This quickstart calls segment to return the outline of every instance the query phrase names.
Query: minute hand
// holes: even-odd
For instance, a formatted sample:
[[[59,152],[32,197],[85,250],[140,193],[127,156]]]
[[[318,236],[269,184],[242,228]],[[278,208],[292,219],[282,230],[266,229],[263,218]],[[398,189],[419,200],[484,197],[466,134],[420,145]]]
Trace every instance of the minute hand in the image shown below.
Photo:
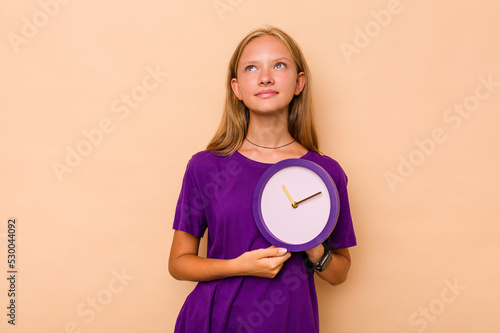
[[[297,202],[296,203],[297,205],[316,196],[322,193],[320,192],[322,191],[318,192],[308,197]]]

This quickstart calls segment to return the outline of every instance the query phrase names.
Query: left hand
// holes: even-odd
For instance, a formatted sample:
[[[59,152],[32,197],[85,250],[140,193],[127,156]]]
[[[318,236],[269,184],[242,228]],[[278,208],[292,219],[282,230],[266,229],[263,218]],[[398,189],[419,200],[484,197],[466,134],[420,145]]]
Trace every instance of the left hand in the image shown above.
[[[351,264],[351,258],[350,253],[348,248],[341,248],[337,249],[332,249],[332,262],[328,266],[328,268],[321,272],[315,271],[318,276],[332,285],[338,285],[342,283],[346,280]],[[309,259],[313,264],[318,264],[324,254],[324,248],[322,244],[319,245],[306,251],[305,252]]]
[[[324,248],[322,244],[320,244],[310,249],[305,251],[310,261],[314,264],[318,263],[320,261],[324,254]]]

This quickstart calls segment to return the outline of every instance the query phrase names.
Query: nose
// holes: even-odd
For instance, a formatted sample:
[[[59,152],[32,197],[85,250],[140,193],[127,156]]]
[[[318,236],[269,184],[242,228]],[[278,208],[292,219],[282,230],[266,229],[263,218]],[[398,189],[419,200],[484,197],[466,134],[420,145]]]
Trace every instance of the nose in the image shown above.
[[[275,83],[272,75],[272,71],[266,68],[262,68],[260,72],[259,80],[259,84],[262,85],[267,85]]]

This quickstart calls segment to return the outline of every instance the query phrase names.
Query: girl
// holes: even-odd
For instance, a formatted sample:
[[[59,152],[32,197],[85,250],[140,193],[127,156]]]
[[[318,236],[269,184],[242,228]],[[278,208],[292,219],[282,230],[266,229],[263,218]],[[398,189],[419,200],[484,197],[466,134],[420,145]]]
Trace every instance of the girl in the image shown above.
[[[295,41],[280,29],[270,27],[252,31],[238,45],[229,63],[225,109],[219,128],[206,150],[195,154],[188,163],[178,202],[173,226],[175,230],[169,260],[169,271],[175,279],[199,282],[182,307],[175,326],[175,332],[241,332],[306,333],[319,331],[318,307],[314,281],[314,273],[334,286],[344,282],[350,269],[351,260],[348,248],[356,244],[351,218],[347,192],[347,177],[338,163],[332,159],[319,153],[316,132],[314,127],[309,70],[301,51]],[[338,189],[340,201],[340,213],[336,227],[326,242],[301,253],[289,253],[287,249],[271,246],[259,232],[252,214],[252,198],[255,187],[260,177],[273,163],[290,158],[302,158],[319,164],[330,174]],[[207,258],[198,257],[200,239],[208,228]]]

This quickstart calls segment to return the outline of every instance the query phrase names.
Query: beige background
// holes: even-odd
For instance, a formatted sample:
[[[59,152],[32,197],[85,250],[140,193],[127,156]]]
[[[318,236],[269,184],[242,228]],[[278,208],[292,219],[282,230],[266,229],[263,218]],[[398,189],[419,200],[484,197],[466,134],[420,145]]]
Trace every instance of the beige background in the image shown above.
[[[300,43],[311,67],[322,151],[340,161],[348,175],[351,204],[359,245],[352,249],[353,265],[347,283],[334,288],[319,280],[321,331],[338,333],[499,332],[499,265],[500,133],[499,1],[468,1],[376,0],[364,1],[252,1],[248,0],[168,1],[27,0],[23,1],[0,1],[1,43],[0,114],[0,243],[0,331],[30,333],[93,332],[171,332],[180,307],[194,283],[174,281],[167,272],[173,213],[186,163],[191,155],[204,148],[219,123],[223,100],[226,65],[235,46],[248,31],[266,23],[284,28]],[[7,325],[7,218],[17,217],[17,326]]]

